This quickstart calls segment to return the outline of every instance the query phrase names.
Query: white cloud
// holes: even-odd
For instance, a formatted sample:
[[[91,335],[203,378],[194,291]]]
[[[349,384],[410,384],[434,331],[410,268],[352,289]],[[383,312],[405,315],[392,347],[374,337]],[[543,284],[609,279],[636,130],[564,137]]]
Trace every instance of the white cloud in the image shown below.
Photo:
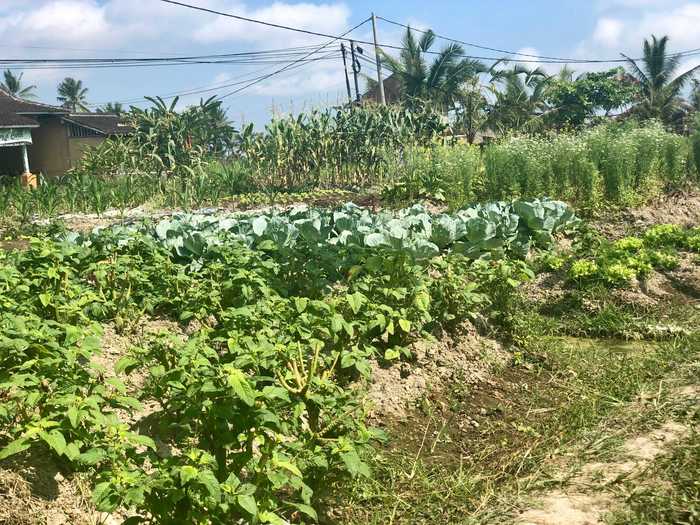
[[[64,46],[79,43],[82,48],[105,49],[121,46],[136,48],[140,45],[157,51],[182,49],[188,46],[218,43],[237,43],[267,48],[292,46],[321,42],[321,38],[287,31],[152,1],[136,0],[31,0],[23,2],[16,0],[0,0],[0,41],[22,44]],[[339,2],[318,4],[302,2],[275,2],[265,7],[254,9],[237,0],[199,0],[196,5],[276,23],[337,35],[347,29],[351,12],[345,4]]]
[[[601,18],[596,24],[592,37],[593,41],[606,47],[613,48],[618,47],[624,28],[624,24],[619,20],[612,18]]]
[[[604,3],[620,7],[613,16],[607,13],[598,19],[589,38],[582,41],[575,49],[573,53],[576,58],[613,59],[621,58],[620,53],[634,57],[641,56],[643,39],[649,39],[652,34],[660,37],[665,35],[669,36],[668,52],[677,52],[700,47],[700,33],[696,30],[700,25],[700,2],[686,0],[681,2],[645,0],[615,0]],[[578,71],[597,70],[622,64],[601,64],[581,64],[575,66]],[[682,64],[683,70],[687,64]]]
[[[309,69],[308,67],[302,72],[296,72],[290,75],[272,78],[270,80],[264,81],[251,88],[249,92],[254,94],[266,96],[294,96],[306,93],[315,92],[325,92],[336,88],[345,86],[344,75],[341,68],[337,67],[320,69]]]
[[[92,42],[98,40],[109,41],[111,37],[110,32],[110,25],[105,16],[104,9],[94,2],[82,0],[61,0],[46,3],[34,9],[20,9],[12,11],[0,18],[0,40],[8,42],[30,42],[35,45],[42,44],[62,45],[79,43]]]
[[[151,0],[0,0],[0,42],[9,50],[11,58],[44,58],[102,56],[132,56],[180,54],[203,54],[279,48],[326,43],[328,39],[269,27],[196,11]],[[341,0],[326,0],[322,2],[291,0],[270,1],[260,6],[250,0],[197,0],[196,5],[271,22],[336,35],[347,30],[351,24],[351,9]],[[172,86],[157,81],[155,85],[124,85],[123,94],[109,97],[133,99],[135,93],[149,92],[165,94],[197,87],[213,87],[273,71],[282,65],[273,65],[266,68],[230,68],[218,74],[203,66],[204,78],[212,81],[197,79],[201,73],[194,66],[176,70],[167,68],[164,78],[178,79],[176,71],[182,75]],[[275,77],[251,88],[250,92],[261,95],[316,93],[344,78],[339,63],[315,62],[279,79]],[[100,74],[93,70],[25,70],[25,82],[38,84],[42,93],[50,99],[59,80],[67,75],[76,76],[91,86],[90,96],[102,101],[103,97],[98,91]],[[181,104],[195,103],[200,97],[221,92],[213,91],[202,95],[185,96]],[[362,39],[368,39],[371,34],[367,24],[355,34]]]

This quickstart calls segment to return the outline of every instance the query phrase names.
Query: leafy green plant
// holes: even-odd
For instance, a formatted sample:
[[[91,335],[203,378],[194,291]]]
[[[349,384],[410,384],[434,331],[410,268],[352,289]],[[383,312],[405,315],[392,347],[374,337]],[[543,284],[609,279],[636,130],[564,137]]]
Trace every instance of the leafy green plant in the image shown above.
[[[2,424],[0,459],[16,454],[29,448],[38,442],[43,442],[58,455],[79,463],[89,462],[95,439],[116,421],[115,410],[121,409],[129,411],[140,406],[137,400],[126,395],[125,385],[116,378],[105,379],[101,368],[91,360],[99,351],[99,330],[94,326],[83,328],[78,326],[43,320],[35,316],[21,316],[6,314],[0,317],[2,332],[0,339],[0,390],[3,394],[0,404],[0,420]]]
[[[582,286],[597,282],[613,286],[627,286],[635,279],[644,280],[655,269],[663,271],[672,270],[679,266],[678,250],[694,250],[695,230],[687,230],[677,225],[663,224],[649,228],[639,237],[626,237],[611,243],[603,241],[594,245],[580,246],[576,255],[577,259],[572,262],[568,271],[570,278]]]

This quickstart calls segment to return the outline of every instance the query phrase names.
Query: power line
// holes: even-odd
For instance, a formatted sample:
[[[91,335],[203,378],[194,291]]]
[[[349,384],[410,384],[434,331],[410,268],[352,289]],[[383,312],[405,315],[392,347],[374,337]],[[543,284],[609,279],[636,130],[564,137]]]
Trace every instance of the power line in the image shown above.
[[[523,56],[527,57],[547,60],[570,61],[574,59],[568,59],[557,57],[553,57],[531,54],[516,52],[485,46],[443,36],[432,31],[435,37],[457,43],[470,47],[511,55]],[[387,23],[415,31],[424,34],[429,32],[424,30],[423,30],[377,15],[377,18]]]
[[[22,59],[0,59],[0,64],[11,66],[34,65],[100,65],[123,64],[168,63],[205,63],[221,61],[242,60],[256,60],[274,58],[294,58],[319,46],[301,46],[287,48],[233,53],[184,56],[177,56],[138,58],[118,58],[112,57],[90,58],[44,58]]]
[[[215,65],[219,64],[228,65],[239,65],[241,66],[266,64],[277,65],[289,63],[289,59],[276,58],[272,59],[248,60],[232,60],[173,62],[155,63],[121,64],[66,64],[44,65],[24,65],[14,66],[10,69],[17,70],[59,70],[80,69],[84,70],[103,69],[138,68],[145,68],[191,65]],[[335,60],[340,57],[340,53],[336,52],[334,57],[325,57],[322,59],[305,59],[300,61],[309,62],[314,62],[320,60]],[[0,68],[2,64],[0,61]]]
[[[223,89],[240,85],[257,80],[268,78],[268,75],[260,75],[258,76],[234,79],[225,83],[208,86],[202,86],[193,88],[183,91],[169,93],[164,95],[160,95],[160,98],[167,100],[182,96],[188,96],[214,92]],[[330,59],[330,52],[320,57],[312,58],[306,60],[302,62],[298,62],[295,68],[301,67],[309,63],[317,61]],[[123,104],[130,104],[144,101],[144,96],[120,101],[116,101]],[[255,72],[256,74],[271,68],[270,66],[260,69]],[[104,105],[99,103],[89,105],[96,106]],[[332,57],[333,60],[337,60],[337,57]],[[331,53],[337,53],[335,50]]]
[[[276,28],[327,38],[349,40],[342,35],[338,36],[264,21],[202,7],[173,0],[159,0],[162,2],[208,13]],[[527,59],[518,61],[525,63],[553,63],[557,64],[598,63],[625,63],[627,59],[587,59],[571,60],[552,57],[542,57],[542,59]],[[498,57],[482,56],[463,54],[457,56],[478,60],[498,61],[503,59]],[[700,48],[678,53],[673,56],[693,56],[700,52]],[[380,43],[380,47],[402,51],[407,49],[401,46]],[[511,55],[517,53],[474,44],[477,47],[498,52],[504,52]],[[441,36],[436,34],[438,37],[471,46],[473,44]],[[404,27],[408,26],[378,16],[384,21]],[[358,43],[374,46],[373,42],[362,40],[354,40]],[[426,54],[440,55],[439,52],[431,51],[425,51]]]
[[[234,95],[277,74],[289,69],[299,62],[309,57],[337,41],[344,38],[347,35],[351,33],[369,21],[371,18],[367,18],[341,35],[332,37],[329,41],[316,50],[311,52],[300,59],[284,67],[246,85],[224,95],[219,97],[221,99]],[[160,0],[169,2],[172,0]]]
[[[284,25],[260,20],[224,12],[189,4],[173,0],[159,0],[162,2],[208,13],[248,22],[254,23],[267,26],[306,34],[326,38],[333,38],[334,41],[339,39],[345,35],[338,36]],[[367,22],[369,18],[360,24],[361,25]]]
[[[508,55],[522,56],[539,60],[518,60],[521,62],[546,63],[620,63],[627,62],[626,58],[618,59],[578,59],[555,57],[518,52],[485,46],[441,35],[431,30],[435,37],[470,47],[501,53]],[[408,25],[377,15],[377,18],[387,23],[415,31],[424,34],[430,31],[412,28]],[[700,48],[670,54],[670,56],[692,56],[700,52]],[[631,60],[643,60],[640,58],[635,58]],[[492,60],[497,60],[497,57],[491,57]]]

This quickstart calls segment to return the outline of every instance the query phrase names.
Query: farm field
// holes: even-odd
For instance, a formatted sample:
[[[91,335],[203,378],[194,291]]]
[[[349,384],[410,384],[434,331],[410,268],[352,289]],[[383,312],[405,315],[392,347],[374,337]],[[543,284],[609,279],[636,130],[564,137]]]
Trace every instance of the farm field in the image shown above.
[[[444,106],[409,99],[392,106],[359,105],[274,119],[261,132],[226,125],[220,100],[210,99],[182,110],[155,97],[148,109],[130,109],[129,132],[91,146],[65,176],[43,180],[31,191],[15,177],[2,177],[0,197],[0,524],[273,524],[697,523],[700,518],[697,451],[700,292],[700,123],[690,111],[645,118],[604,118],[592,109],[576,123],[549,121],[557,112],[537,112],[522,126],[511,125],[493,139],[474,145],[447,129]],[[583,80],[586,87],[642,89],[617,69]],[[512,94],[523,77],[557,85],[554,79],[517,68],[505,73]],[[498,102],[487,108],[500,124],[523,121]]]
[[[0,508],[9,523],[220,523],[555,523],[564,508],[574,524],[602,518],[614,523],[692,522],[697,516],[698,301],[700,297],[700,208],[696,193],[660,196],[652,205],[581,219],[569,205],[547,199],[527,199],[468,206],[456,211],[420,204],[398,209],[368,208],[349,203],[321,207],[298,205],[238,212],[209,210],[101,220],[101,228],[29,227],[37,236],[6,245],[0,270],[3,447],[0,453]]]
[[[7,0],[0,3],[0,151],[0,525],[700,525],[700,39],[700,1],[607,0],[572,9],[564,2],[501,2],[497,17],[490,2],[223,1]]]

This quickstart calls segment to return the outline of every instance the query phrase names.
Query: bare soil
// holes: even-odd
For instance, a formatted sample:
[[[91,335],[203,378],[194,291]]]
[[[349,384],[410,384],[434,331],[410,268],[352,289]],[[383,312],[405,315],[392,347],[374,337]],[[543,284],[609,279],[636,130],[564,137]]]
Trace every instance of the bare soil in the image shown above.
[[[611,239],[616,239],[627,235],[639,233],[645,229],[656,224],[676,224],[687,227],[692,227],[700,225],[700,193],[694,192],[679,192],[672,194],[665,194],[640,207],[626,209],[604,214],[596,220],[590,222],[593,227]]]
[[[35,449],[28,453],[22,454],[4,461],[0,465],[0,525],[89,525],[119,523],[107,521],[105,516],[95,510],[90,498],[91,493],[89,485],[79,477],[62,468],[53,458],[52,454],[45,450]]]
[[[414,407],[417,399],[434,390],[440,390],[447,386],[458,382],[463,385],[472,385],[480,383],[488,379],[496,368],[503,367],[509,358],[509,354],[496,341],[481,337],[471,323],[464,323],[455,337],[445,335],[434,341],[419,341],[409,347],[415,359],[411,362],[405,362],[398,366],[395,362],[386,368],[374,363],[368,397],[371,404],[371,416],[374,421],[380,422],[388,418],[395,420],[404,419]]]

